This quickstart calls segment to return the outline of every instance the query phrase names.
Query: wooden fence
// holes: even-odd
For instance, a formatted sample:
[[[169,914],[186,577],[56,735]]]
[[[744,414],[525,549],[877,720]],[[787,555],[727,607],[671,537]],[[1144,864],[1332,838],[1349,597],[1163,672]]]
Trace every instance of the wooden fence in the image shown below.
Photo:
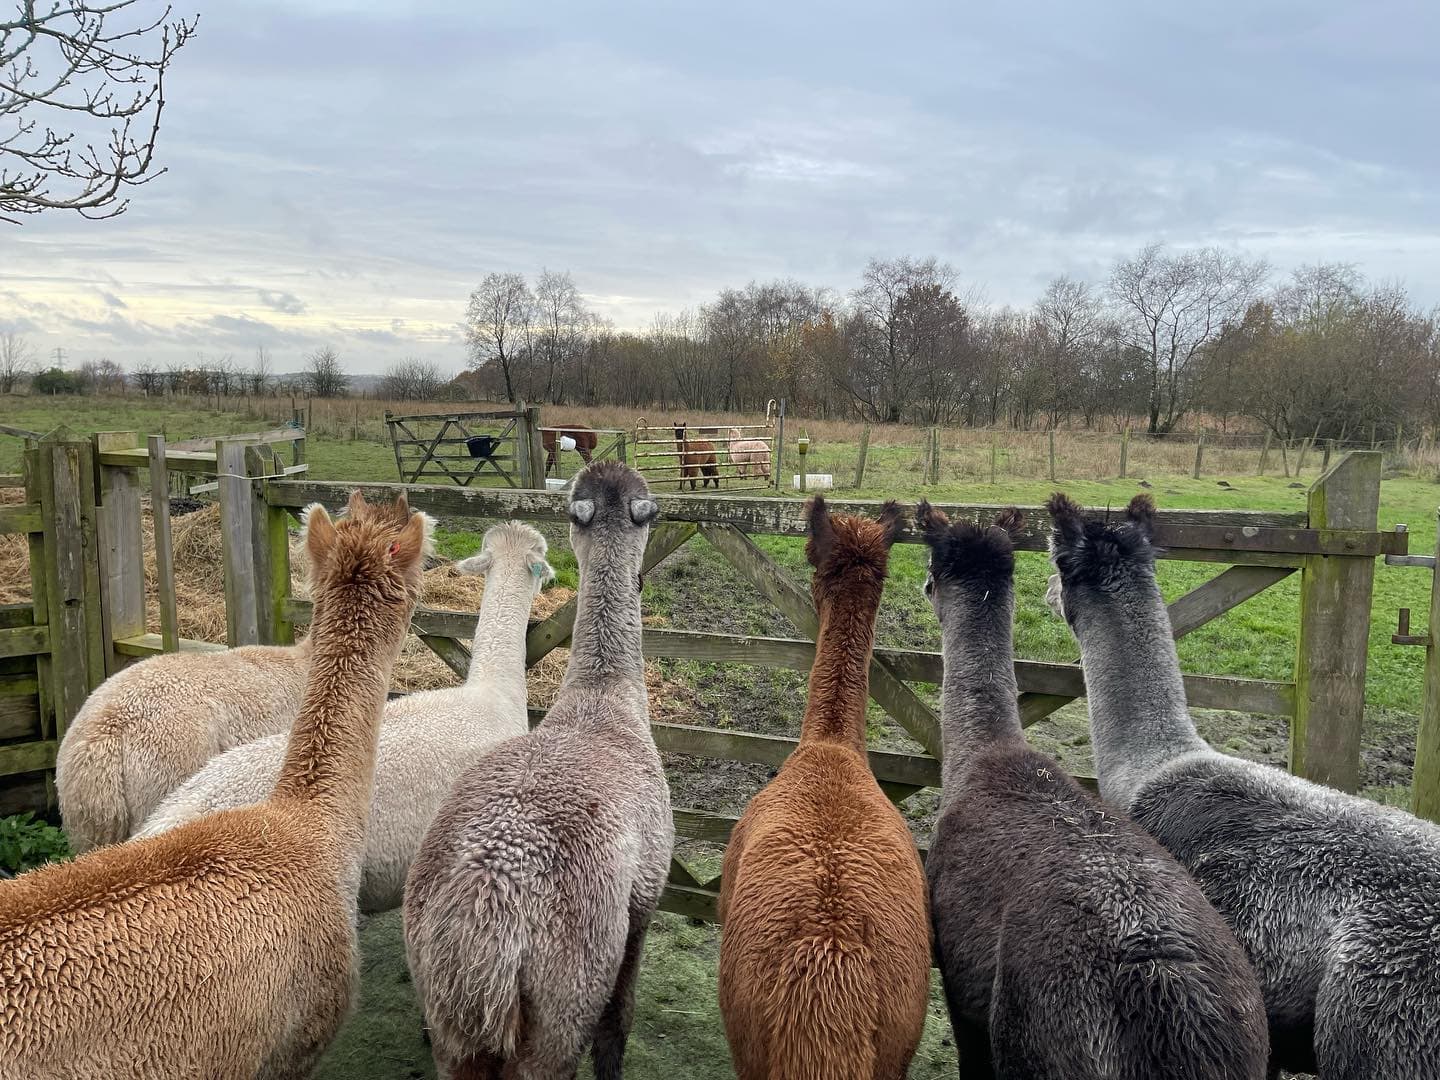
[[[130,658],[174,648],[214,648],[174,638],[173,621],[157,633],[146,627],[140,545],[140,494],[154,468],[219,472],[229,644],[290,642],[312,610],[291,592],[288,539],[294,515],[314,501],[338,510],[357,485],[374,499],[395,493],[401,485],[332,483],[285,477],[260,447],[222,441],[214,454],[146,452],[135,435],[97,435],[87,442],[58,431],[26,451],[26,504],[0,507],[0,531],[30,535],[34,603],[0,611],[0,777],[25,775],[31,796],[53,762],[57,740],[91,688]],[[1337,461],[1311,490],[1305,513],[1161,510],[1155,535],[1165,558],[1229,565],[1222,572],[1169,604],[1173,633],[1180,638],[1298,571],[1301,575],[1300,622],[1292,680],[1268,680],[1186,672],[1185,683],[1193,707],[1285,716],[1290,722],[1290,765],[1298,773],[1349,791],[1357,787],[1371,596],[1377,556],[1406,554],[1407,534],[1377,530],[1380,455],[1357,452]],[[812,662],[818,622],[808,587],[764,554],[755,535],[804,536],[803,503],[793,498],[657,494],[662,513],[644,557],[647,572],[688,543],[707,542],[801,633],[797,638],[772,638],[646,627],[645,655],[806,671]],[[873,751],[870,763],[888,795],[898,803],[939,782],[939,718],[913,686],[941,682],[943,661],[937,652],[880,648],[871,666],[870,694],[924,752]],[[412,484],[404,488],[412,505],[441,519],[566,521],[567,496],[561,492]],[[777,767],[796,744],[793,739],[681,724],[656,723],[655,740],[664,752]],[[1085,693],[1079,665],[1021,660],[1016,663],[1023,723],[1032,724]],[[464,675],[475,613],[421,609],[414,618],[415,632],[451,668]],[[671,910],[712,918],[718,881],[677,859],[664,903]],[[569,640],[575,616],[574,600],[528,630],[527,661],[532,664]],[[691,808],[675,808],[678,837],[724,844],[735,819]],[[1022,551],[1045,549],[1044,514],[1039,512],[1017,544]],[[998,506],[940,504],[952,518],[990,519]],[[874,514],[879,502],[835,500],[837,512]],[[1417,799],[1440,784],[1437,767],[1415,777]],[[168,541],[157,555],[163,587]],[[921,541],[908,529],[902,542]]]

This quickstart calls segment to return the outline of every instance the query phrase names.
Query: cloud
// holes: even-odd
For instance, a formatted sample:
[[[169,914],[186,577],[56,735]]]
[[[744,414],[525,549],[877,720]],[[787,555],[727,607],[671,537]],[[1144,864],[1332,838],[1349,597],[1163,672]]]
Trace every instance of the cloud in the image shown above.
[[[273,310],[288,315],[300,315],[306,311],[306,304],[292,293],[285,291],[274,291],[261,289],[258,294],[262,303]]]

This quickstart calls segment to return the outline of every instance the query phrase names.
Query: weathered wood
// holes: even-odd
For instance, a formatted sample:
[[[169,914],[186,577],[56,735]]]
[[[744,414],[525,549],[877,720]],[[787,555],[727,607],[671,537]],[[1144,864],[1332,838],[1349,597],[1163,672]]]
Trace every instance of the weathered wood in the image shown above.
[[[858,489],[863,487],[868,447],[871,432],[871,428],[868,424],[863,428],[860,438],[854,484],[853,486]]]
[[[1440,528],[1437,528],[1437,544],[1435,565],[1430,574],[1431,591],[1421,716],[1417,731],[1417,743],[1412,784],[1412,810],[1418,816],[1440,823]]]
[[[1263,476],[1265,472],[1267,462],[1270,451],[1273,434],[1271,431],[1267,430],[1265,434],[1265,439],[1261,454],[1257,471],[1257,475]]]
[[[0,434],[38,441],[44,437],[41,433],[34,432],[20,427],[9,425],[0,424]]]
[[[1192,479],[1198,480],[1201,474],[1202,462],[1205,438],[1203,429],[1197,434],[1194,462],[1192,472]]]
[[[0,776],[6,776],[53,769],[59,742],[52,740],[47,740],[0,746]]]
[[[546,489],[546,470],[547,454],[543,446],[541,427],[540,411],[538,407],[531,406],[525,410],[525,426],[522,430],[528,439],[529,449],[530,473],[521,481],[530,487],[539,490]]]
[[[46,566],[46,539],[43,532],[31,532],[28,538],[28,555],[31,589],[32,625],[49,625],[49,596]],[[34,662],[37,678],[41,733],[43,737],[53,737],[56,725],[54,671],[51,655],[47,654],[35,656]],[[43,503],[43,470],[40,449],[28,447],[22,455],[22,473],[25,479],[26,502],[37,506]]]
[[[1127,477],[1128,460],[1128,449],[1130,434],[1130,429],[1127,423],[1122,431],[1120,447],[1119,477],[1123,479]]]
[[[718,919],[718,891],[696,887],[688,887],[672,883],[667,885],[661,894],[658,909],[700,921],[716,923]]]
[[[773,562],[743,533],[733,526],[701,524],[701,533],[743,576],[759,589],[800,631],[813,639],[819,632],[819,620],[810,596]],[[938,717],[893,671],[883,659],[872,658],[869,674],[869,695],[932,756],[940,757],[941,743]]]
[[[127,639],[122,639],[115,642],[116,650],[129,657],[146,657],[166,652],[209,652],[224,651],[229,647],[222,644],[180,637],[174,647],[168,647],[160,634],[146,633]]]
[[[577,599],[573,597],[546,619],[528,628],[526,642],[526,665],[532,666],[547,653],[569,641],[577,611]],[[697,531],[694,524],[679,522],[660,522],[652,527],[642,559],[642,576],[691,539]]]
[[[1051,483],[1055,482],[1056,478],[1056,467],[1055,434],[1053,427],[1048,433],[1048,453],[1049,471],[1048,476]]]
[[[289,593],[290,581],[287,517],[284,511],[271,507],[265,500],[262,478],[275,475],[280,462],[258,446],[250,445],[245,450],[246,472],[252,479],[249,491],[252,553],[258,640],[260,644],[273,645],[290,644],[293,640],[293,628],[284,617],[283,604]]]
[[[130,467],[101,466],[99,511],[102,599],[102,631],[106,642],[144,632],[146,628],[146,608],[141,493],[139,471]],[[136,448],[141,440],[135,432],[104,432],[91,437],[97,454],[108,450]],[[105,651],[106,674],[113,674],[124,666],[125,659],[108,646]]]
[[[1218,617],[1292,574],[1294,569],[1286,567],[1233,566],[1174,601],[1168,607],[1173,636],[1178,639]]]
[[[252,519],[251,483],[246,470],[246,448],[243,443],[219,440],[216,445],[221,514],[222,552],[228,644],[232,647],[259,643]]]
[[[33,690],[27,694],[12,693],[12,684],[0,681],[0,739],[5,741],[21,739],[30,740],[41,738],[38,694]]]
[[[1296,711],[1291,727],[1290,766],[1293,773],[1347,791],[1355,791],[1359,783],[1360,747],[1374,572],[1374,558],[1333,555],[1309,557],[1302,571],[1299,635],[1296,658]],[[1382,455],[1374,452],[1349,453],[1316,481],[1307,497],[1311,527],[1322,530],[1373,530],[1377,524]]]
[[[100,666],[96,676],[103,677],[98,618],[92,634],[89,606],[99,587],[87,582],[87,577],[99,577],[93,530],[93,520],[87,520],[82,506],[87,481],[93,498],[93,478],[84,466],[94,458],[89,443],[68,441],[69,433],[61,430],[39,443],[41,499],[46,519],[43,559],[48,615],[56,737],[63,737],[64,731],[81,707],[92,686],[92,651]]]
[[[35,655],[48,654],[52,647],[49,626],[41,625],[0,629],[0,657],[30,656]]]
[[[21,534],[41,531],[43,524],[40,505],[26,504],[0,506],[0,534]]]
[[[167,450],[166,458],[167,470],[172,473],[214,475],[217,470],[217,461],[214,453],[187,452]],[[98,454],[98,463],[102,466],[115,466],[142,469],[147,467],[149,462],[149,450],[137,448],[125,450],[111,450]]]
[[[147,443],[159,615],[164,652],[173,652],[179,648],[178,618],[169,499],[169,481],[166,460],[166,442],[163,436],[149,436]]]
[[[472,654],[460,641],[450,637],[419,634],[420,640],[458,676],[463,680],[467,676]],[[470,630],[473,630],[473,616]]]
[[[82,578],[85,595],[84,608],[86,636],[87,672],[90,691],[96,688],[107,678],[107,664],[110,658],[110,648],[106,637],[102,547],[103,541],[100,510],[97,499],[99,488],[95,450],[92,444],[88,440],[75,443],[73,453],[78,465],[79,504],[85,560]]]

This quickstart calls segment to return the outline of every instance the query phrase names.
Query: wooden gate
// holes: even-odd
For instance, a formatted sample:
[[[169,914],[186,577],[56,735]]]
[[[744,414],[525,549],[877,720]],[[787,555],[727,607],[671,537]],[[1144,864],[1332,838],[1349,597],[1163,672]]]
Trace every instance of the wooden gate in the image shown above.
[[[532,459],[538,444],[538,409],[527,410],[522,403],[516,411],[460,412],[396,416],[387,411],[384,415],[394,452],[398,473],[403,483],[415,483],[425,479],[446,478],[465,488],[489,476],[498,478],[510,487],[543,487],[543,473],[537,483]]]

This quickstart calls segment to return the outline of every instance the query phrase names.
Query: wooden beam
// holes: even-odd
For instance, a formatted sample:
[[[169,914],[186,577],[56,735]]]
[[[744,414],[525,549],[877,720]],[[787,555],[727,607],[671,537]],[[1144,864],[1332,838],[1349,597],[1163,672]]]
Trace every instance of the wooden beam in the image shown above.
[[[0,657],[28,656],[46,654],[51,651],[50,628],[46,625],[34,626],[0,629]]]
[[[99,466],[100,504],[98,508],[102,597],[102,632],[107,643],[118,637],[129,637],[146,631],[146,606],[140,472],[128,467]],[[137,448],[141,439],[135,432],[104,432],[91,437],[96,452]],[[106,674],[114,674],[124,665],[125,659],[108,646],[104,651]]]
[[[168,648],[160,634],[146,633],[130,638],[117,640],[114,644],[117,651],[127,656],[142,658],[166,652],[206,652],[227,651],[227,645],[186,638],[179,638],[174,648]]]
[[[228,644],[232,647],[259,644],[252,518],[251,483],[247,472],[246,446],[239,442],[219,440],[216,445],[220,490],[222,552]]]
[[[20,534],[40,532],[44,526],[40,506],[35,504],[13,504],[0,507],[0,534]]]
[[[463,680],[467,675],[472,655],[469,649],[454,638],[420,634],[419,639],[458,676]]]
[[[169,501],[169,483],[166,462],[166,444],[163,436],[149,436],[147,443],[159,614],[164,652],[173,652],[179,648],[178,619],[172,534]]]
[[[1440,571],[1440,529],[1437,529],[1436,557],[1430,569],[1429,580],[1431,591],[1425,662],[1421,718],[1417,730],[1417,743],[1412,782],[1412,810],[1418,816],[1440,824]]]
[[[53,740],[40,741],[0,746],[0,776],[7,776],[53,769],[59,742]]]
[[[216,456],[212,453],[187,452],[167,450],[166,460],[167,470],[171,472],[190,474],[215,475],[218,467]],[[148,468],[149,455],[147,450],[138,448],[129,450],[114,450],[100,453],[98,463],[103,466],[121,466],[139,469]]]
[[[1211,621],[1292,574],[1294,570],[1290,568],[1255,566],[1232,566],[1220,574],[1173,601],[1168,607],[1173,636],[1178,639]]]

